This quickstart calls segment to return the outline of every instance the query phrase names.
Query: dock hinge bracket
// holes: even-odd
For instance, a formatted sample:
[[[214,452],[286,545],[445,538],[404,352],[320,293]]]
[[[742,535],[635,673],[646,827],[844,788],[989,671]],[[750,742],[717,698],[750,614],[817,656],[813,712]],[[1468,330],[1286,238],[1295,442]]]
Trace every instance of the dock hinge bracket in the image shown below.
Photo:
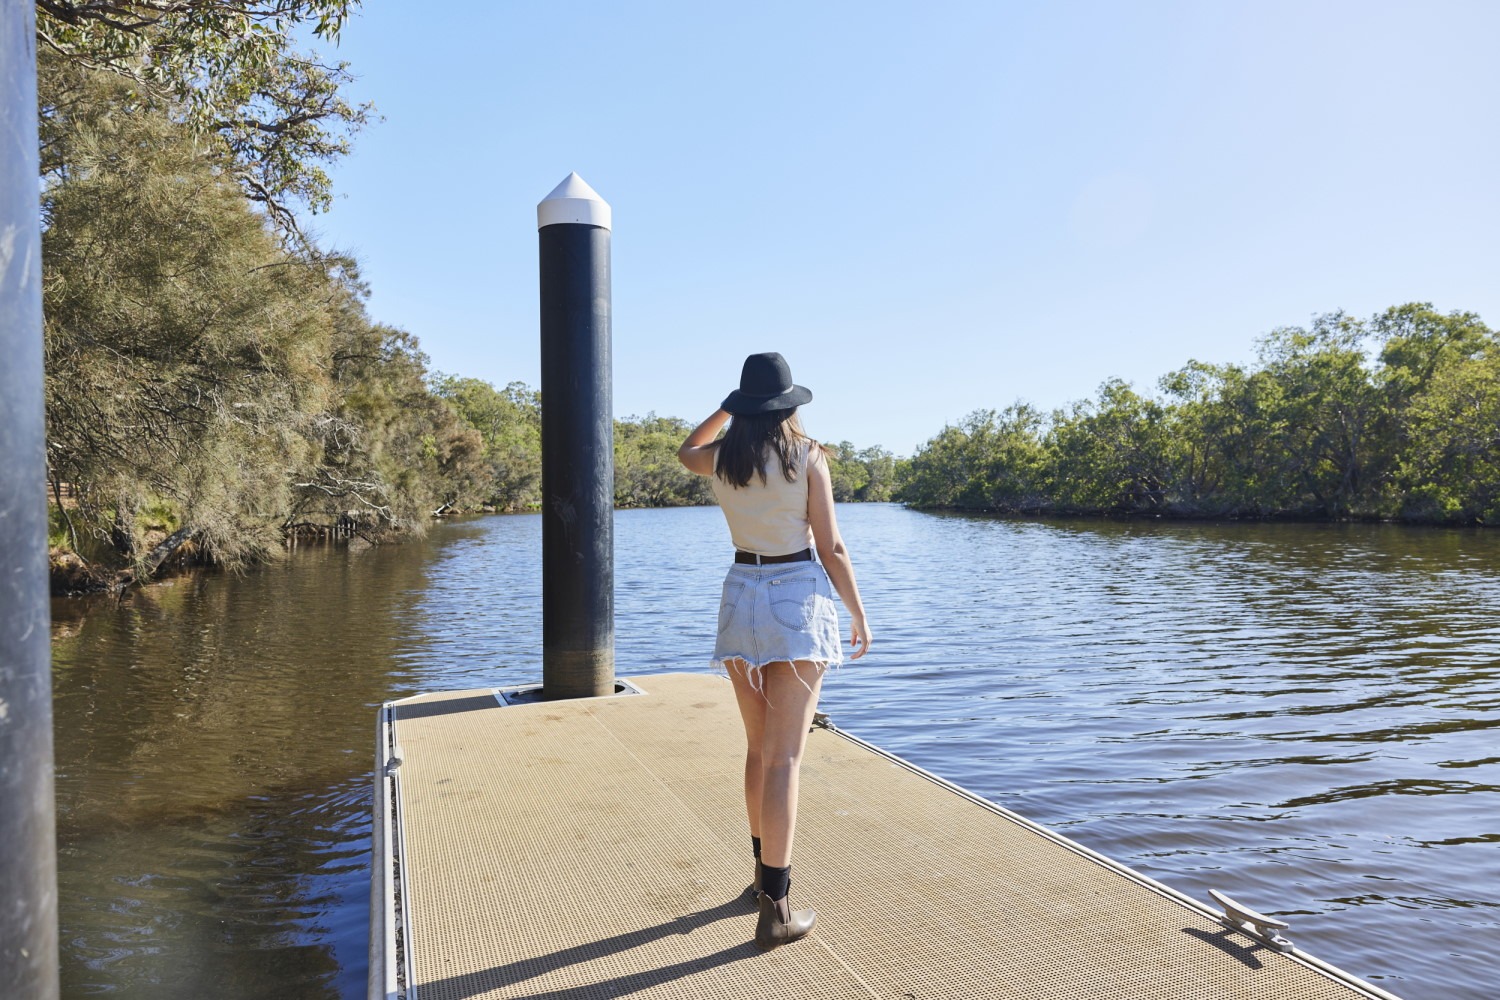
[[[1282,952],[1291,952],[1294,947],[1290,940],[1277,932],[1290,928],[1286,921],[1264,915],[1237,902],[1219,891],[1210,889],[1209,894],[1223,909],[1223,920],[1232,927],[1242,931]]]

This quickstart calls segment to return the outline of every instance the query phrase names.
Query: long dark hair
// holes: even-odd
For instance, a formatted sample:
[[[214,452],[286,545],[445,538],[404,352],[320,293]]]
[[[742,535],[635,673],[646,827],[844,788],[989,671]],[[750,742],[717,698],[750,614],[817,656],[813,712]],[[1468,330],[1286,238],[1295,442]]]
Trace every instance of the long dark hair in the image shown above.
[[[758,414],[734,414],[724,436],[717,444],[714,473],[724,482],[737,488],[747,487],[753,477],[758,476],[762,484],[766,484],[770,452],[774,452],[780,463],[782,474],[787,482],[795,482],[797,477],[797,444],[808,439],[793,408]]]

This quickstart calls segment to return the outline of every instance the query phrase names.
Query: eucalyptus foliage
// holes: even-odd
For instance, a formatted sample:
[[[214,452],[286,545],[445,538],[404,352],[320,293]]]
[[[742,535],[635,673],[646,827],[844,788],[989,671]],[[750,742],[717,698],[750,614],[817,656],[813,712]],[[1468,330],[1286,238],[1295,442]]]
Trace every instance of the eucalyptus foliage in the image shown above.
[[[302,239],[295,217],[300,205],[318,213],[330,204],[330,179],[324,167],[349,152],[351,136],[371,119],[372,106],[351,104],[340,91],[353,79],[346,62],[327,62],[313,54],[298,52],[293,41],[300,32],[332,45],[359,0],[36,0],[38,48],[82,68],[107,71],[130,84],[124,101],[152,99],[198,136],[215,142],[227,169],[247,197],[261,204],[282,230]],[[44,173],[58,167],[44,157]]]
[[[217,559],[235,561],[265,553],[278,542],[274,517],[286,506],[289,471],[308,457],[309,446],[289,416],[324,407],[329,387],[319,364],[333,331],[327,311],[317,307],[332,277],[322,266],[287,253],[212,160],[201,156],[191,135],[145,101],[132,102],[120,80],[43,59],[43,94],[66,91],[79,109],[48,136],[61,179],[44,189],[43,277],[49,458],[54,479],[80,487],[79,517],[129,560],[143,557],[133,513],[166,502],[172,509],[172,527],[191,522],[198,541]]]
[[[859,449],[851,442],[843,441],[836,444],[824,444],[834,499],[838,502],[882,502],[891,500],[896,483],[896,459],[891,452],[878,446]]]
[[[41,134],[52,173],[41,191],[49,476],[60,543],[97,565],[101,579],[119,568],[139,579],[175,557],[239,566],[273,557],[288,535],[325,533],[335,525],[370,537],[423,530],[434,511],[475,503],[490,492],[481,458],[483,440],[449,401],[429,391],[427,360],[410,334],[371,322],[353,262],[289,245],[244,197],[222,148],[208,146],[171,111],[171,101],[137,90],[125,79],[43,51],[38,86],[47,114]]]
[[[651,413],[643,418],[634,416],[614,422],[615,503],[617,507],[660,507],[710,504],[714,502],[708,478],[690,473],[678,459],[678,449],[694,426],[681,418],[659,417]]]
[[[454,498],[450,506],[461,510],[481,506],[503,511],[531,510],[539,507],[541,471],[540,442],[541,428],[539,395],[521,382],[510,382],[503,390],[479,379],[437,374],[429,381],[433,392],[448,403],[479,438],[478,458],[481,468],[472,479],[466,494]]]

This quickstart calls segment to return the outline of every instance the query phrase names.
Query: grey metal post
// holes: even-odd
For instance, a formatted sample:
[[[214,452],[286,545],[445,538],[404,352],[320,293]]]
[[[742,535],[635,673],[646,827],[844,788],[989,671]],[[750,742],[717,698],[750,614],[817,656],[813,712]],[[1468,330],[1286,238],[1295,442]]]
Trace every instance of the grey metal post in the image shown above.
[[[31,1000],[54,1000],[59,990],[48,573],[38,175],[39,168],[34,11],[32,0],[0,0],[0,987],[6,995]]]
[[[538,205],[540,283],[543,559],[543,697],[549,699],[597,696],[614,692],[613,523],[613,431],[611,373],[610,207],[574,172]]]

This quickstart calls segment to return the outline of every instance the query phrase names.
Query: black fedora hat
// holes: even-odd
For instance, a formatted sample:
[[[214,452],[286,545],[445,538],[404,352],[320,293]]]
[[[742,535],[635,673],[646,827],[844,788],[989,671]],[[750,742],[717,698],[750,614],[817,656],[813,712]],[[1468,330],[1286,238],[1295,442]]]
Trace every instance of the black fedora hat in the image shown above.
[[[722,405],[722,409],[732,414],[751,415],[793,408],[811,401],[813,393],[805,387],[793,384],[788,364],[778,352],[751,354],[744,363],[739,389],[731,392]]]

